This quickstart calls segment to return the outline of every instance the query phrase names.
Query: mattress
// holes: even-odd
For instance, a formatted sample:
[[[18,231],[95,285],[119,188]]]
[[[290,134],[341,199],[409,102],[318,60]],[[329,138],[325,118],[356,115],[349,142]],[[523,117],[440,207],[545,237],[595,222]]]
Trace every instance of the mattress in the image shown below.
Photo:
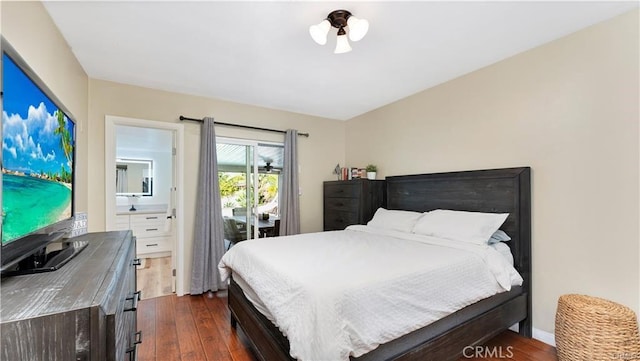
[[[234,280],[242,290],[245,296],[253,305],[257,310],[273,323],[277,326],[276,320],[271,314],[268,309],[260,299],[259,297],[247,282],[238,274],[233,275]],[[512,254],[509,247],[502,242],[488,245],[502,255],[506,262],[513,266],[514,262]]]
[[[257,309],[273,322],[290,341],[290,356],[302,360],[348,360],[349,356],[357,357],[376,348],[380,345],[431,323],[466,306],[522,283],[522,279],[505,258],[493,248],[417,235],[373,229],[365,226],[352,226],[344,231],[326,232],[241,242],[224,255],[219,265],[223,279],[227,279],[231,274]]]

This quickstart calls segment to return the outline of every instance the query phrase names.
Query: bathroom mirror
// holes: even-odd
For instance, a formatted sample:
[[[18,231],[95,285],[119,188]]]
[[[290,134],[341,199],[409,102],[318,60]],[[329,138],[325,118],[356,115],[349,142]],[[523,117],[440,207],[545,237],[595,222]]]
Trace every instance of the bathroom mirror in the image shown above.
[[[116,159],[116,196],[153,196],[153,160],[137,159]]]

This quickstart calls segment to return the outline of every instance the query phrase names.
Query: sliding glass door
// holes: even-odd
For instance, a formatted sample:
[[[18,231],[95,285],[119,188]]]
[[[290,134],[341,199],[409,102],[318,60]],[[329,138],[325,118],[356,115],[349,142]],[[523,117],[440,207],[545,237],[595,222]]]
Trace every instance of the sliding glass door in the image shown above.
[[[227,138],[217,138],[217,144],[218,172],[223,213],[225,224],[225,239],[233,244],[244,240],[267,236],[273,234],[279,214],[278,209],[278,193],[283,156],[283,145],[279,144]]]

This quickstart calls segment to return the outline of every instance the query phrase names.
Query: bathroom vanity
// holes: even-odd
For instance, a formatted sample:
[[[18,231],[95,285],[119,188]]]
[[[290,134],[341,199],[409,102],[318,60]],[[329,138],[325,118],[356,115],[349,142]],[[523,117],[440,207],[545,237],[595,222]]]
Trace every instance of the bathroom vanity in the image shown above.
[[[161,204],[157,205],[135,205],[135,211],[131,211],[129,206],[119,206],[116,210],[116,222],[115,226],[116,230],[132,230],[134,236],[137,238],[136,251],[138,257],[151,258],[169,256],[172,251],[173,243],[173,235],[171,215],[166,204]]]

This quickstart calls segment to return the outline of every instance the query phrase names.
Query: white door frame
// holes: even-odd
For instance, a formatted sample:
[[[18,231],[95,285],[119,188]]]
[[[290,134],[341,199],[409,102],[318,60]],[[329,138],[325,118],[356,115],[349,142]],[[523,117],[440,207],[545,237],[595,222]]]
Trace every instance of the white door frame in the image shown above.
[[[184,194],[183,190],[184,178],[184,128],[183,124],[105,115],[105,220],[106,230],[115,230],[116,200],[115,191],[116,187],[115,183],[116,143],[115,130],[118,125],[168,130],[175,131],[176,137],[176,161],[175,165],[176,181],[175,185],[176,189],[176,239],[173,247],[174,251],[173,255],[176,265],[176,293],[179,297],[185,294],[184,275]]]

